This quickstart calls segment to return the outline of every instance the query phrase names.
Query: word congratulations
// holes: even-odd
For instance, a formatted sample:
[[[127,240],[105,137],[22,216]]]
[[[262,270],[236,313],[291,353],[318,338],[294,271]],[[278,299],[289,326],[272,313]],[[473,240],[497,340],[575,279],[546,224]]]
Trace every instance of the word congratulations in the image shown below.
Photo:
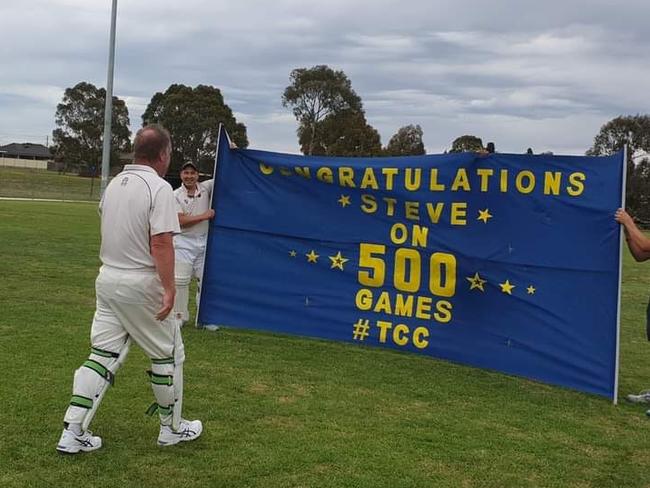
[[[575,198],[584,192],[586,177],[585,173],[577,171],[566,174],[560,171],[552,171],[534,172],[530,170],[511,171],[507,169],[477,168],[470,170],[466,168],[457,168],[454,173],[443,179],[438,168],[393,168],[389,167],[377,168],[368,167],[360,169],[345,166],[334,168],[325,166],[317,168],[303,167],[276,167],[260,163],[259,168],[262,174],[271,175],[277,170],[280,175],[285,176],[295,175],[309,179],[313,178],[329,184],[335,184],[342,187],[391,191],[405,190],[411,192],[424,191],[437,192],[470,192],[474,191],[487,192],[494,189],[502,193],[513,191],[523,194],[529,194],[539,188],[543,195],[551,196],[565,194]]]

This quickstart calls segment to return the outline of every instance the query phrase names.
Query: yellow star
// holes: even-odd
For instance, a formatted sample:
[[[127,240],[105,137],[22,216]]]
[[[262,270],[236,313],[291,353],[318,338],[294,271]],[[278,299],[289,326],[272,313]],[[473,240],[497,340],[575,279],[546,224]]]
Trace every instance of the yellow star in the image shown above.
[[[316,254],[314,250],[311,250],[310,253],[306,254],[306,255],[308,262],[315,263],[316,263],[319,256],[320,255]]]
[[[339,268],[340,270],[344,270],[343,264],[348,261],[350,260],[342,256],[340,251],[339,251],[336,256],[328,256],[329,258],[332,262],[331,269],[335,268]]]
[[[289,253],[291,257],[295,257],[297,256],[297,252],[295,250],[291,250]]]
[[[527,289],[527,293],[533,295],[531,294],[535,294],[536,290],[536,288],[534,286],[530,285]]]
[[[508,293],[506,294],[512,295],[512,291],[515,287],[515,285],[510,284],[509,280],[506,280],[505,283],[500,283],[499,286],[500,286],[503,293]]]
[[[484,292],[484,285],[488,281],[480,277],[478,272],[477,271],[473,277],[466,277],[466,279],[470,282],[471,286],[470,285],[470,290],[472,290],[476,288],[483,292]]]
[[[341,195],[340,200],[339,198],[338,203],[340,203],[343,208],[347,207],[346,206],[351,204],[350,200],[350,196],[345,195]]]
[[[484,209],[486,210],[479,210],[479,217],[476,219],[482,221],[485,223],[487,223],[488,219],[492,218],[493,216],[489,213],[489,209]]]

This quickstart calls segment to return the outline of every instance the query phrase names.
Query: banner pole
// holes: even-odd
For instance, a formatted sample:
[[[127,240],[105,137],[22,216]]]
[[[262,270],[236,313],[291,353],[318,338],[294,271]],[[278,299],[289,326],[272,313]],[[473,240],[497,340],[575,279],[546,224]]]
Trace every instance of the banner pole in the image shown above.
[[[620,329],[621,307],[622,277],[623,250],[624,248],[624,233],[623,226],[619,224],[619,260],[618,283],[617,311],[616,322],[617,326],[616,339],[616,356],[615,367],[614,390],[613,404],[618,405],[619,370],[620,358]],[[625,208],[626,186],[627,166],[628,146],[626,143],[623,148],[622,188],[620,208]]]
[[[216,147],[215,159],[212,173],[213,181],[213,185],[210,200],[210,209],[212,209],[214,205],[214,199],[216,191],[217,171],[220,149],[220,144],[225,143],[221,139],[221,134],[224,123],[220,123],[218,127],[218,133]],[[206,248],[201,271],[201,291],[199,297],[195,319],[195,328],[198,328],[200,311],[204,289],[204,275],[207,258],[207,252],[209,245],[211,233],[210,230],[212,223],[208,228],[208,234],[206,238]],[[224,132],[227,139],[228,147],[230,147],[230,139],[224,127]],[[213,221],[217,218],[216,213]]]

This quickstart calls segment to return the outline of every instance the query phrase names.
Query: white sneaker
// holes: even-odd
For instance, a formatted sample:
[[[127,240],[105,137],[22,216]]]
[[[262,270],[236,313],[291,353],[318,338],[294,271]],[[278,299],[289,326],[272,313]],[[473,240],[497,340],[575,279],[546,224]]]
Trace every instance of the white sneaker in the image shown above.
[[[201,420],[189,421],[182,419],[180,423],[180,428],[174,432],[170,426],[161,425],[158,440],[158,446],[165,446],[174,445],[182,441],[191,441],[197,438],[201,435],[203,429]]]
[[[630,394],[626,396],[626,400],[632,403],[650,403],[650,390],[646,390],[644,391],[643,391],[638,394]]]
[[[64,428],[60,439],[57,445],[56,449],[59,453],[66,454],[76,454],[80,452],[88,452],[96,450],[102,447],[102,439],[98,436],[93,436],[90,431],[86,431],[80,435],[75,434],[72,430],[66,429]]]
[[[204,325],[203,328],[204,329],[208,331],[216,331],[220,330],[220,326],[215,324],[206,324],[208,325]]]

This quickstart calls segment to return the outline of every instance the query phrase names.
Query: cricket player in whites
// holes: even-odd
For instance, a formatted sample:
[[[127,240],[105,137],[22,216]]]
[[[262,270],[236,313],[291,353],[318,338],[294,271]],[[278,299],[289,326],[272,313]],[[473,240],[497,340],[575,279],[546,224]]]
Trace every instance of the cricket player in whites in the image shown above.
[[[210,208],[214,180],[199,182],[199,173],[195,163],[187,162],[181,167],[180,176],[182,184],[174,193],[181,233],[174,236],[175,260],[175,280],[177,293],[174,310],[174,317],[183,325],[189,318],[188,304],[189,300],[189,286],[193,277],[197,279],[197,288],[196,301],[198,306],[200,295],[202,277],[209,225],[208,221],[215,216],[214,210]],[[208,330],[218,330],[218,326],[209,324],[202,327]]]
[[[92,324],[90,356],[74,373],[73,394],[64,418],[64,428],[56,449],[65,455],[93,451],[102,447],[102,439],[87,430],[109,386],[113,385],[116,372],[125,359],[132,342],[141,347],[151,360],[149,375],[156,402],[148,409],[151,414],[158,412],[160,423],[158,446],[167,446],[196,439],[203,430],[201,420],[186,421],[182,417],[184,347],[178,322],[171,314],[175,298],[173,234],[180,231],[172,188],[163,178],[169,168],[171,149],[169,133],[158,125],[148,125],[137,132],[134,143],[134,164],[127,165],[107,186],[99,206],[101,218],[101,240],[100,259],[102,263],[96,282],[96,310]]]

